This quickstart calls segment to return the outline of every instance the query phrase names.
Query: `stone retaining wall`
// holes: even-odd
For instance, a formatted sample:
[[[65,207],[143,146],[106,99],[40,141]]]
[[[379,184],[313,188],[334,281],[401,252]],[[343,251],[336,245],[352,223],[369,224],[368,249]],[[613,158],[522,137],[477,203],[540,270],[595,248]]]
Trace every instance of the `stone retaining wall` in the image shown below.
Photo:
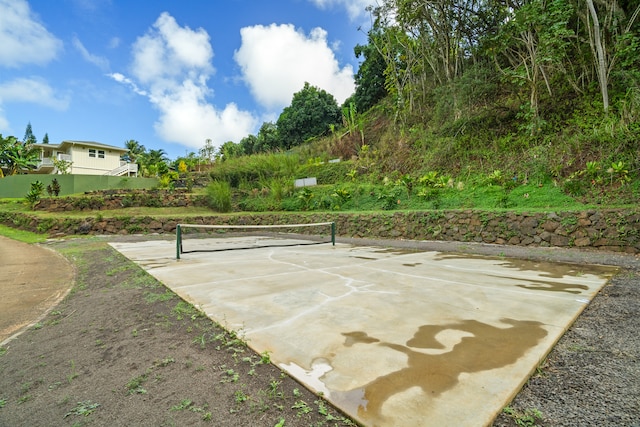
[[[105,190],[87,193],[83,196],[65,197],[53,197],[43,198],[35,205],[34,209],[52,212],[110,210],[131,207],[175,207],[206,206],[205,196],[194,196],[183,189],[169,190],[162,190],[154,189],[152,190]]]
[[[105,217],[98,215],[92,217],[55,219],[12,213],[0,212],[0,223],[33,231],[46,232],[53,236],[79,234],[111,234],[174,233],[178,223],[248,225],[301,223],[335,221],[337,236],[390,239],[423,240],[435,240],[488,243],[526,246],[587,247],[604,250],[640,253],[640,210],[594,210],[578,212],[533,213],[493,212],[466,210],[456,211],[345,213],[279,213],[219,215],[179,218],[125,217]]]

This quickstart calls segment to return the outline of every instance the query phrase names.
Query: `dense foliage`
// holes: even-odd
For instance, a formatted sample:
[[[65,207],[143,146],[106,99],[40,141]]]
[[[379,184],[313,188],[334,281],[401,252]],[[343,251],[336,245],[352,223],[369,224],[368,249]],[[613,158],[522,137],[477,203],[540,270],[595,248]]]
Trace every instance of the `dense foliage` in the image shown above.
[[[640,3],[626,0],[479,0],[382,0],[371,10],[372,24],[366,44],[354,47],[360,61],[355,92],[342,107],[342,127],[334,126],[330,136],[304,144],[306,137],[295,139],[295,144],[260,144],[260,135],[242,141],[240,155],[287,148],[301,159],[299,169],[290,177],[320,176],[318,188],[290,189],[280,201],[265,201],[272,190],[263,166],[255,164],[266,156],[213,165],[212,176],[219,180],[225,174],[242,199],[238,208],[251,210],[278,209],[427,208],[458,207],[539,208],[575,203],[620,204],[637,202],[640,148]],[[269,127],[275,141],[282,137],[281,121]],[[300,133],[311,128],[306,122],[293,122],[293,129]],[[284,119],[301,107],[292,103],[280,119]],[[341,166],[327,164],[328,159],[342,158]]]
[[[478,206],[481,202],[471,194],[454,203],[449,196],[471,193],[497,196],[489,206],[513,207],[513,193],[522,206],[538,206],[526,198],[541,188],[587,203],[630,203],[638,200],[640,163],[640,5],[637,0],[381,0],[369,9],[373,23],[367,34],[367,44],[355,46],[354,52],[361,62],[355,77],[356,91],[340,108],[330,93],[306,83],[274,122],[264,122],[256,135],[248,135],[238,143],[227,141],[218,148],[209,139],[200,151],[170,162],[162,150],[147,150],[135,140],[127,141],[128,160],[137,162],[143,175],[160,177],[162,186],[191,185],[190,172],[207,170],[215,181],[230,183],[237,208],[262,210],[303,208],[398,207]],[[308,176],[316,176],[321,185],[373,186],[368,193],[350,187],[348,199],[344,188],[293,189],[292,180]],[[341,164],[327,162],[341,158]]]
[[[21,142],[16,137],[12,136],[4,137],[0,134],[0,178],[6,175],[14,175],[30,169],[35,168],[39,158],[39,150],[34,148],[33,135],[25,135],[25,141]],[[28,130],[32,129],[29,125]]]

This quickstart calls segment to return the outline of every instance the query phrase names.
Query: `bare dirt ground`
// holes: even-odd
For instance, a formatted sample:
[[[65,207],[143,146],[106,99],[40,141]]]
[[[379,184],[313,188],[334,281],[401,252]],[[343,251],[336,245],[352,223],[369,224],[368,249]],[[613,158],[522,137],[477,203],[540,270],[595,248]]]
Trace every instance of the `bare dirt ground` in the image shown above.
[[[269,355],[253,353],[238,334],[229,333],[200,314],[139,268],[110,247],[102,237],[51,242],[47,244],[70,260],[76,269],[75,285],[69,294],[44,317],[16,338],[0,346],[0,426],[94,425],[176,426],[191,425],[240,426],[320,426],[349,425],[353,422],[269,363]],[[421,244],[406,242],[404,246],[418,249],[454,251],[565,262],[619,265],[621,270],[585,310],[503,414],[495,421],[494,426],[536,425],[547,426],[640,426],[640,259],[636,256],[607,253],[446,243]],[[367,242],[387,245],[391,242]]]
[[[45,248],[16,241],[0,236],[0,288],[2,295],[0,302],[0,343],[44,314],[64,297],[71,287],[74,274],[73,266],[55,251]]]

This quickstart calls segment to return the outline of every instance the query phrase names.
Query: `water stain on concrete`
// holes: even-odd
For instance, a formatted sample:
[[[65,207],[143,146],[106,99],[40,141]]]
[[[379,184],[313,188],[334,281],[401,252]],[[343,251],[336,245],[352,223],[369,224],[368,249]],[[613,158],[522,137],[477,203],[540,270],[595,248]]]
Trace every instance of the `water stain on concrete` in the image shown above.
[[[420,265],[423,263],[418,262],[416,263],[404,263],[401,265],[405,266],[410,267],[415,267]]]
[[[560,279],[567,276],[578,277],[584,274],[579,265],[566,263],[533,261],[525,259],[496,257],[483,255],[442,253],[435,257],[435,260],[440,261],[450,259],[467,259],[496,260],[501,261],[499,265],[508,268],[515,269],[519,271],[533,271],[540,272],[540,276],[555,279]],[[617,269],[607,266],[588,265],[588,270],[590,273],[605,277],[610,277]]]
[[[342,333],[342,335],[346,337],[344,345],[347,347],[350,347],[355,344],[360,343],[368,344],[370,343],[379,342],[379,340],[375,338],[369,337],[367,333],[362,331],[355,331],[353,332]]]
[[[382,248],[384,249],[379,249],[372,251],[375,253],[385,253],[397,255],[412,254],[425,252],[423,251],[418,249],[404,248]]]
[[[500,321],[509,327],[500,327],[473,320],[466,320],[440,325],[421,325],[406,345],[384,342],[361,331],[342,333],[346,337],[345,345],[351,346],[357,343],[384,346],[405,354],[408,358],[408,366],[375,379],[363,387],[346,392],[336,398],[357,406],[358,416],[369,425],[386,424],[382,412],[382,407],[390,397],[414,387],[419,387],[426,396],[436,397],[457,385],[461,373],[472,373],[499,368],[512,364],[540,342],[547,334],[542,323],[535,321],[518,320],[505,318]],[[425,354],[424,350],[441,349],[445,346],[438,340],[437,335],[448,330],[458,331],[466,333],[450,351],[439,354]]]
[[[519,284],[515,286],[529,290],[536,290],[552,292],[561,292],[573,294],[580,294],[584,291],[588,291],[589,287],[585,285],[562,283],[547,281],[527,280],[528,284]]]

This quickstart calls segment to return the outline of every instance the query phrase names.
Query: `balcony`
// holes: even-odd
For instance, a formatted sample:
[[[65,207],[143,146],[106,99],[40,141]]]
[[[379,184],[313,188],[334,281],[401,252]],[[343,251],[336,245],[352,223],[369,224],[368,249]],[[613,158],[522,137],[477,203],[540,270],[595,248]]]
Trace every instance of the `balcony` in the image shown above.
[[[34,172],[37,173],[53,173],[55,169],[54,158],[50,157],[42,157],[36,165]],[[71,163],[71,156],[66,154],[57,154],[55,159],[59,161],[63,160]]]

